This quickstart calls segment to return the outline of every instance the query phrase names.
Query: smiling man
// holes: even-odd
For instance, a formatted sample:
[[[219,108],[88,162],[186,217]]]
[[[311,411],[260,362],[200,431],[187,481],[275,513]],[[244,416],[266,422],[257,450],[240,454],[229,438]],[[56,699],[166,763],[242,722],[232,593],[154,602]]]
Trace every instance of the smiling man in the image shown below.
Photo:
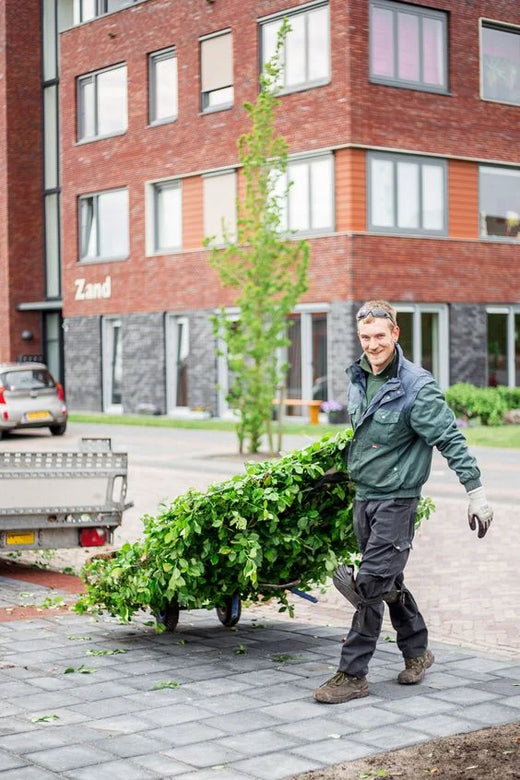
[[[340,565],[333,578],[334,584],[356,608],[351,628],[343,645],[338,671],[313,693],[317,702],[340,703],[369,695],[366,674],[381,630],[385,601],[388,607],[398,646],[406,664],[397,679],[400,684],[418,684],[435,659],[428,647],[428,633],[424,620],[410,591],[405,587],[403,573],[412,545],[417,508],[422,488],[430,473],[433,447],[437,448],[457,475],[469,498],[468,519],[471,530],[478,528],[478,538],[485,536],[493,516],[480,480],[480,471],[433,376],[405,358],[398,343],[399,329],[395,310],[387,301],[374,300],[366,302],[357,313],[357,328],[363,354],[349,369],[348,407],[354,433],[347,455],[348,472],[356,487],[354,506],[354,528],[362,556],[356,580],[348,566]]]

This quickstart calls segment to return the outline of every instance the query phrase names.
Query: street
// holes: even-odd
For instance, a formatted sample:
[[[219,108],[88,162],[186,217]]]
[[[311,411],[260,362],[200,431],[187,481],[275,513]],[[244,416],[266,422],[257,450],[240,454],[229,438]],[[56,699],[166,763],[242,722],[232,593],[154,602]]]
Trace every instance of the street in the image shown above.
[[[495,510],[495,520],[485,539],[479,540],[469,529],[466,517],[467,502],[464,491],[442,457],[435,452],[431,477],[423,492],[436,503],[436,512],[418,531],[406,572],[406,580],[425,616],[432,639],[468,645],[497,653],[514,654],[520,652],[520,633],[517,626],[520,585],[518,575],[520,556],[520,453],[514,450],[474,448],[488,496]],[[81,436],[111,437],[113,450],[127,451],[129,457],[128,498],[135,503],[126,513],[114,541],[116,547],[141,536],[143,515],[155,513],[159,506],[192,487],[200,490],[242,471],[244,458],[238,455],[236,435],[230,432],[168,428],[99,425],[70,423],[65,437],[51,437],[46,430],[14,433],[0,443],[1,449],[42,451],[78,449]],[[318,620],[333,625],[350,624],[351,608],[332,587],[327,593],[318,593],[320,603],[315,605],[296,598],[296,613],[299,619]],[[73,566],[77,571],[88,554],[85,550],[59,551],[53,561],[53,567]],[[284,451],[309,445],[313,438],[297,435],[285,435]]]

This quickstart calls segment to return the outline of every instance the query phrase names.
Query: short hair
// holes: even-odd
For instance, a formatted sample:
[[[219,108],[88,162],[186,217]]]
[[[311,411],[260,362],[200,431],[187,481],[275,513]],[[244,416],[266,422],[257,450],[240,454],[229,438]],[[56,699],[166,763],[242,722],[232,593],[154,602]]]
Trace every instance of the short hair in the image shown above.
[[[397,325],[397,315],[395,310],[388,301],[379,299],[377,300],[373,299],[365,302],[360,308],[357,313],[356,317],[356,321],[371,322],[377,317],[383,317],[389,319],[393,326]]]

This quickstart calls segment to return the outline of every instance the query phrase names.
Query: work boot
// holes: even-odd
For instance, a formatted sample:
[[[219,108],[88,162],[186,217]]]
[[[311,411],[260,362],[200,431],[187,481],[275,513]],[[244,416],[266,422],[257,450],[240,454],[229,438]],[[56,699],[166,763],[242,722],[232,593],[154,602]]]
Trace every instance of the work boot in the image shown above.
[[[365,697],[369,694],[366,677],[359,678],[348,675],[338,670],[330,679],[320,686],[314,691],[314,698],[318,701],[324,703],[343,703],[353,699]]]
[[[426,650],[422,655],[412,658],[405,659],[405,669],[400,672],[397,679],[400,684],[407,685],[417,684],[424,678],[426,669],[430,668],[434,662],[435,658],[430,650]]]

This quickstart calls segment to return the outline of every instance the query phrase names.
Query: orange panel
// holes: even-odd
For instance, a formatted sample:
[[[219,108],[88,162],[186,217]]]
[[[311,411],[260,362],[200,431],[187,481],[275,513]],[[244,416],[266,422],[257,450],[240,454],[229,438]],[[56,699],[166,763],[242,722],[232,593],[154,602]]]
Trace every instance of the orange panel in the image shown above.
[[[183,249],[188,250],[202,247],[203,242],[203,201],[202,176],[186,177],[182,182],[183,224]]]
[[[479,235],[478,216],[479,212],[478,197],[478,163],[454,160],[449,160],[448,165],[448,192],[449,214],[449,236],[452,238],[477,239]]]
[[[361,149],[342,149],[337,151],[335,155],[336,164],[336,231],[341,232],[364,232],[366,228],[366,184],[365,151]]]

